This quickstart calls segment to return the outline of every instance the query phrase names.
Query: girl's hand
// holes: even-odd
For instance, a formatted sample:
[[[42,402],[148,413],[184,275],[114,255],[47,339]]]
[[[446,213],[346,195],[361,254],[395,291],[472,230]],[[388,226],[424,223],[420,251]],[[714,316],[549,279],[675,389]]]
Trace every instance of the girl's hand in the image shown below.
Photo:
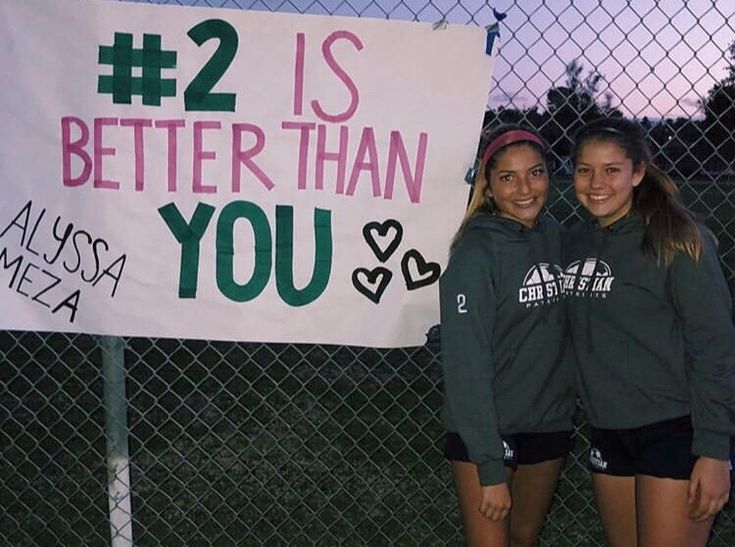
[[[481,514],[492,521],[499,521],[508,517],[512,504],[510,490],[506,483],[502,483],[497,485],[487,486],[482,486],[482,496],[481,503],[478,509]]]
[[[705,521],[715,516],[728,501],[730,489],[730,474],[729,461],[700,456],[695,463],[690,479],[688,494],[689,516],[692,520],[699,522]]]

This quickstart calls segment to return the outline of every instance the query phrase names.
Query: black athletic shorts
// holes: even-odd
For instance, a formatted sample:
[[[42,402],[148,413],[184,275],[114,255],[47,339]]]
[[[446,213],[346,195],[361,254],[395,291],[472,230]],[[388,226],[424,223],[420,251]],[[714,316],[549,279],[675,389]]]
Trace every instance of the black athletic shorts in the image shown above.
[[[591,445],[588,464],[590,471],[603,474],[621,476],[647,475],[662,478],[688,480],[697,458],[691,451],[693,432],[690,416],[683,416],[632,429],[609,429],[591,428]]]
[[[564,457],[572,450],[572,431],[562,431],[560,432],[526,433],[520,433],[502,436],[504,448],[504,465],[515,470],[518,465],[529,465]],[[454,432],[447,432],[445,436],[444,453],[445,458],[452,461],[471,461],[465,444],[459,435]]]

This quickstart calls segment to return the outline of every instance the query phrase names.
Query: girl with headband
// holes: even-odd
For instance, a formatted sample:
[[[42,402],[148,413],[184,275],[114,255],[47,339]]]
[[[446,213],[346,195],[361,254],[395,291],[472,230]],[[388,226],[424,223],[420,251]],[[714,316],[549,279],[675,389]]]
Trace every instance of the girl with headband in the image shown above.
[[[572,229],[566,251],[565,292],[569,309],[574,348],[579,364],[581,397],[592,429],[589,465],[604,530],[611,547],[635,546],[704,547],[715,516],[729,498],[731,437],[735,432],[735,330],[732,323],[732,301],[718,258],[715,238],[682,204],[675,182],[654,165],[640,125],[628,120],[607,117],[583,127],[576,139],[574,154],[574,190],[579,201],[592,217]]]
[[[441,340],[445,398],[443,415],[446,431],[444,452],[452,467],[467,545],[534,546],[549,508],[563,462],[570,449],[574,400],[571,372],[565,350],[567,334],[563,309],[559,224],[542,214],[547,199],[549,182],[546,160],[546,145],[536,132],[517,126],[504,126],[482,138],[472,198],[450,249],[449,262],[440,282],[441,312]]]

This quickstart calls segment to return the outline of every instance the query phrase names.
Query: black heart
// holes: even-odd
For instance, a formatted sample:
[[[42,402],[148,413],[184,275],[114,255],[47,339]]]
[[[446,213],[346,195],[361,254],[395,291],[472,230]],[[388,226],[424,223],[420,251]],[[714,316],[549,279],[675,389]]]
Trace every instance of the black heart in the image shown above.
[[[439,279],[441,271],[440,264],[433,262],[426,262],[420,252],[415,249],[411,249],[404,254],[401,263],[401,268],[408,291],[430,285]],[[418,276],[416,279],[413,278],[409,267],[411,262],[415,263]]]
[[[378,267],[372,270],[365,268],[358,268],[352,272],[352,282],[354,287],[362,294],[376,304],[380,302],[381,297],[392,277],[392,271],[382,267]],[[361,278],[366,278],[367,284]]]
[[[394,252],[402,240],[403,232],[403,227],[396,219],[388,219],[382,223],[376,222],[370,222],[365,225],[362,230],[364,238],[376,256],[381,262],[385,262]],[[383,250],[376,239],[376,234],[381,238],[385,238],[392,227],[396,232]]]

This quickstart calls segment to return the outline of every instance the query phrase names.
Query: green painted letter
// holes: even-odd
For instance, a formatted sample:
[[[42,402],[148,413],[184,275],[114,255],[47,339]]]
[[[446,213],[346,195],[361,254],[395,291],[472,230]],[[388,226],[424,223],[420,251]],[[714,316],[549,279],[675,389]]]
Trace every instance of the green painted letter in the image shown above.
[[[198,272],[200,241],[216,208],[199,202],[189,224],[185,221],[174,203],[170,203],[158,209],[160,214],[176,239],[181,245],[181,252],[179,286],[179,298],[195,298],[198,284]]]
[[[244,201],[234,201],[224,207],[218,220],[217,226],[216,249],[217,258],[216,271],[217,286],[225,297],[237,302],[245,302],[253,299],[260,294],[268,282],[272,265],[272,239],[268,220],[264,212],[255,203]],[[239,218],[246,218],[252,226],[255,244],[254,255],[254,269],[251,279],[244,285],[237,284],[234,278],[234,244],[233,237],[234,223]]]
[[[276,283],[278,292],[284,302],[292,306],[302,306],[308,304],[318,298],[324,291],[329,281],[331,271],[332,253],[331,210],[315,209],[314,216],[315,255],[313,272],[310,282],[302,289],[296,289],[294,285],[293,272],[293,252],[294,244],[293,221],[293,206],[276,206]]]

